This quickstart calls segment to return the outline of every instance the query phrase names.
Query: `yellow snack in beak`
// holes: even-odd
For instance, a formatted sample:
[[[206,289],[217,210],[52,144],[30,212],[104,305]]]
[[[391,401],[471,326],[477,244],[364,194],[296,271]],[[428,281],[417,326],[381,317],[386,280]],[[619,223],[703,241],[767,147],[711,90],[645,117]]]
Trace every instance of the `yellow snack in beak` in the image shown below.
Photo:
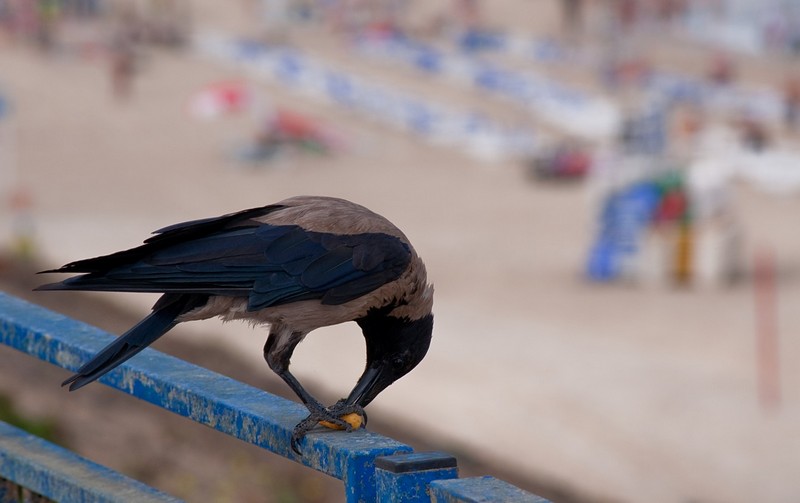
[[[354,430],[360,429],[363,423],[363,418],[358,413],[353,412],[340,417],[340,419],[344,421],[350,425]],[[328,421],[319,421],[319,424],[327,428],[337,430],[341,430],[345,429]]]

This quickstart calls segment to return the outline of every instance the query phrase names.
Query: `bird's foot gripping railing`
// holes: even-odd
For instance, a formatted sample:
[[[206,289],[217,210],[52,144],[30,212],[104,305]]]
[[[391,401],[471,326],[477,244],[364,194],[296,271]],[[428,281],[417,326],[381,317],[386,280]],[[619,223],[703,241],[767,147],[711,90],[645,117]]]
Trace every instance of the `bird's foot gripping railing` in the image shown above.
[[[302,457],[295,454],[290,447],[292,427],[308,413],[302,406],[151,349],[147,350],[100,380],[107,385],[342,480],[348,502],[474,501],[531,502],[541,503],[545,500],[492,477],[458,479],[455,457],[440,453],[414,453],[410,447],[389,438],[364,430],[348,433],[326,431],[310,433],[303,442]],[[0,422],[0,503],[22,501],[22,491],[41,495],[50,500],[70,502],[178,501],[172,497]],[[103,331],[4,294],[0,293],[0,343],[64,368],[73,370],[104,346],[111,336]]]

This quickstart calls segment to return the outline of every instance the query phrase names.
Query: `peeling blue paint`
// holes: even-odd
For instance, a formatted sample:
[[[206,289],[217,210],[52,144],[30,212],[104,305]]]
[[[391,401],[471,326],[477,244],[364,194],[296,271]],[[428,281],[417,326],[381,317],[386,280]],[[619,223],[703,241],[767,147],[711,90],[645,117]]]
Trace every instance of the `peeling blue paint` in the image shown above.
[[[431,481],[430,486],[431,502],[436,503],[549,503],[548,500],[524,491],[508,483],[490,476],[480,477]]]

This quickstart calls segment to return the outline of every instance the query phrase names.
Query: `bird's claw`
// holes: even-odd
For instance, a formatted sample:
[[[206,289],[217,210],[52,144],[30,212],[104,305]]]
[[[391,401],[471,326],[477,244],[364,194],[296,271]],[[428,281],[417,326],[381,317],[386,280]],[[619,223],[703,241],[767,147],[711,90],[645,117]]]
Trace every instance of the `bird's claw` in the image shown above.
[[[326,409],[328,413],[334,416],[338,419],[346,415],[354,413],[360,416],[362,419],[361,429],[366,426],[368,418],[366,412],[362,406],[355,404],[348,404],[345,399],[341,399],[337,402]],[[351,425],[339,419],[340,422],[344,422],[347,426]],[[352,427],[346,430],[351,432]],[[330,421],[336,424],[339,422]]]
[[[308,432],[318,426],[321,421],[327,422],[347,432],[353,431],[353,426],[349,423],[340,418],[348,414],[355,413],[362,417],[362,428],[367,424],[367,415],[362,406],[356,405],[346,404],[344,398],[332,406],[325,408],[319,407],[309,408],[311,414],[297,424],[293,430],[291,440],[291,448],[296,454],[301,455],[300,446],[300,442]]]
[[[318,423],[314,413],[313,413],[301,421],[294,427],[291,438],[291,449],[297,454],[302,456],[302,452],[300,450],[300,441],[305,437],[306,433],[315,427]]]

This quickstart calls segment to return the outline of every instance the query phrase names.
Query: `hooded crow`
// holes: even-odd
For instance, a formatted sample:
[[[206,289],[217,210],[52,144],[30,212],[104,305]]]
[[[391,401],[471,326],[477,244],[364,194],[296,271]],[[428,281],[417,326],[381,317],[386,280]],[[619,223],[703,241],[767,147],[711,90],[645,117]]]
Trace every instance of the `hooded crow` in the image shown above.
[[[310,411],[310,415],[294,428],[291,447],[299,453],[298,441],[322,420],[349,431],[353,428],[340,417],[354,412],[366,419],[363,408],[388,386],[414,368],[425,357],[431,340],[433,323],[433,287],[427,283],[425,266],[404,234],[384,217],[349,201],[330,197],[298,196],[274,204],[211,218],[181,223],[158,230],[140,246],[104,256],[73,262],[46,273],[80,273],[63,281],[42,286],[37,290],[82,290],[163,293],[147,317],[112,342],[63,383],[72,391],[89,384],[141,351],[180,322],[220,317],[224,320],[242,320],[270,326],[263,354],[270,368],[280,376]],[[289,370],[292,353],[305,336],[316,328],[338,324],[354,320],[361,328],[366,344],[366,368],[349,395],[327,409],[306,390]]]

